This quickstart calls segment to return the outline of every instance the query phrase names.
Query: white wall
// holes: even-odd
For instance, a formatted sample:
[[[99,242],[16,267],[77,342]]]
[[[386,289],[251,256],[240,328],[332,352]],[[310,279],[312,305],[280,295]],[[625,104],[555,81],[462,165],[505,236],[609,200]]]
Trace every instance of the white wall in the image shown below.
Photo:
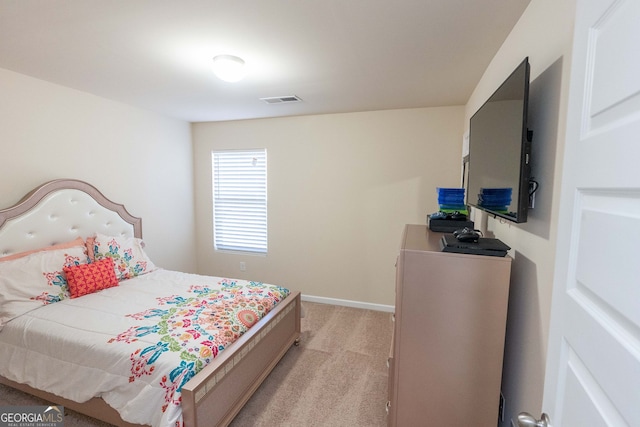
[[[193,124],[195,158],[198,267],[199,273],[261,280],[300,290],[307,295],[386,305],[394,305],[395,264],[404,223],[426,223],[426,214],[438,210],[436,187],[460,186],[463,121],[463,106],[294,117],[243,121]],[[254,148],[267,147],[268,165],[268,188],[269,254],[265,257],[213,252],[212,241],[211,151],[215,149]],[[246,262],[247,272],[239,271],[239,261]]]
[[[187,123],[36,79],[0,68],[0,115],[2,121],[0,135],[0,207],[8,207],[18,202],[22,196],[40,184],[56,178],[71,178],[83,180],[95,186],[113,201],[124,204],[131,214],[142,217],[143,232],[149,255],[157,265],[167,268],[195,272],[193,189],[193,163],[190,128]]]
[[[502,389],[505,397],[505,420],[499,427],[510,427],[510,420],[515,418],[520,411],[527,411],[537,416],[541,413],[554,265],[562,157],[564,146],[565,123],[574,11],[574,0],[533,0],[491,63],[467,104],[465,113],[467,126],[470,117],[527,55],[531,64],[529,127],[534,132],[532,146],[532,175],[540,184],[534,209],[529,212],[528,223],[520,225],[507,223],[475,213],[476,225],[482,227],[513,248],[513,263]]]

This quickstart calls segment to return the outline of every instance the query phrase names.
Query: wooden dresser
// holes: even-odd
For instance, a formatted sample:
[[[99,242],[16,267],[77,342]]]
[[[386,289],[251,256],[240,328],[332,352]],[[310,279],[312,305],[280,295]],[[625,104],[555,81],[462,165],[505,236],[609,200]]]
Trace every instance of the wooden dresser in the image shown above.
[[[441,252],[439,241],[442,234],[429,231],[426,225],[407,225],[404,231],[400,253],[397,261],[395,318],[394,331],[389,360],[389,383],[388,426],[409,427],[421,426],[430,427],[496,427],[498,418],[511,263],[512,258],[449,253]]]

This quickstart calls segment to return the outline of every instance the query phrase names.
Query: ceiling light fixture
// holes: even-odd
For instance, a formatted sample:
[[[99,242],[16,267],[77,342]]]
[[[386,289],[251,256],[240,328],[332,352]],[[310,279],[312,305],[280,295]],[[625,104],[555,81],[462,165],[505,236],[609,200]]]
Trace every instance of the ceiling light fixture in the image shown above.
[[[213,58],[213,70],[215,75],[222,80],[229,82],[236,82],[242,79],[246,73],[244,60],[236,56],[230,55],[218,55]]]

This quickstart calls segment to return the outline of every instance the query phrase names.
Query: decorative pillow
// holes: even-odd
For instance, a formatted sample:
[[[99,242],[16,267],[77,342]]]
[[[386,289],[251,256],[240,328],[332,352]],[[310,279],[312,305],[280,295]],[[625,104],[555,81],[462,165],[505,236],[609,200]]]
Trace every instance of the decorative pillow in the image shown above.
[[[115,274],[113,258],[105,258],[92,263],[65,267],[64,266],[63,271],[66,277],[71,298],[75,298],[104,289],[118,285],[118,281]]]
[[[85,264],[88,262],[86,247],[83,245],[70,248],[36,252],[20,258],[0,263],[0,329],[10,320],[33,309],[68,298],[67,282],[62,270],[66,266]]]
[[[51,251],[61,249],[65,249],[84,245],[83,239],[80,236],[72,241],[67,242],[45,247],[23,252],[13,254],[2,257],[0,257],[0,262],[8,261],[24,257],[33,253],[44,251]]]
[[[97,233],[94,240],[93,251],[96,261],[106,257],[113,258],[115,273],[118,280],[124,280],[156,270],[157,268],[143,250],[143,243],[141,239],[130,237],[116,237],[108,236]]]

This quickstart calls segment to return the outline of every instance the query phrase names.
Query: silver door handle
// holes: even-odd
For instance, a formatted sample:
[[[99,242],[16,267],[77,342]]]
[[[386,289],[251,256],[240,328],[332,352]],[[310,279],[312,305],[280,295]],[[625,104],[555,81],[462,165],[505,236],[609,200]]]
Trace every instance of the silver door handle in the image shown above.
[[[540,421],[533,416],[525,412],[523,412],[518,415],[518,427],[550,427],[550,421],[549,417],[546,413],[542,413]]]

